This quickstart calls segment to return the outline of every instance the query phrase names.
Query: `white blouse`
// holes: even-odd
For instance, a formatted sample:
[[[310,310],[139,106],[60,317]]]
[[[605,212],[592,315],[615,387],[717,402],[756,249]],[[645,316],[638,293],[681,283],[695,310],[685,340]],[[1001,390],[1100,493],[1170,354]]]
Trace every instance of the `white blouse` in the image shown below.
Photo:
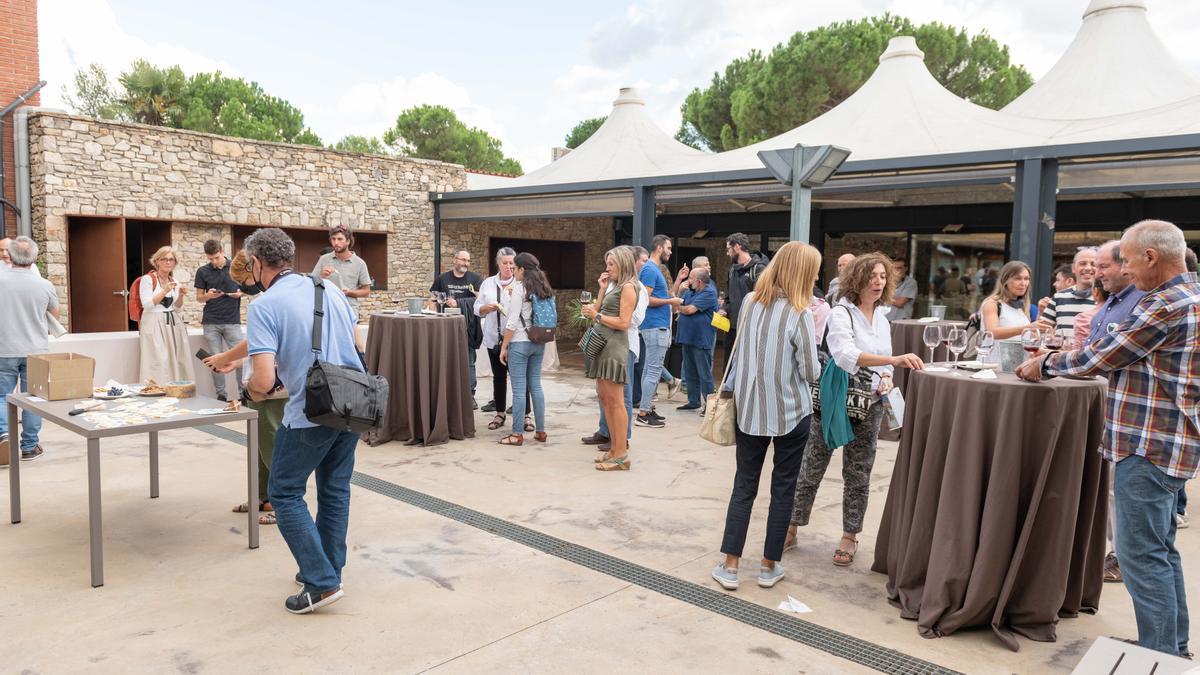
[[[143,313],[164,313],[173,312],[175,308],[174,299],[178,290],[172,290],[164,297],[173,299],[169,308],[165,307],[160,303],[153,303],[153,297],[159,287],[154,280],[154,273],[152,272],[142,276],[139,283],[139,292]]]
[[[892,356],[892,346],[890,324],[887,318],[888,308],[881,306],[876,308],[871,321],[855,306],[848,300],[843,298],[834,305],[827,320],[828,332],[826,339],[826,344],[835,363],[852,376],[860,370],[857,364],[859,356],[864,353],[886,356]],[[893,365],[870,367],[872,371],[879,375],[893,372]]]
[[[514,332],[511,342],[530,342],[526,328],[532,325],[532,302],[526,302],[526,292],[522,283],[517,280],[512,286],[511,294],[506,301],[506,306],[508,314],[506,330]]]
[[[478,297],[474,305],[474,311],[477,316],[481,316],[481,323],[483,331],[483,346],[487,349],[491,349],[497,346],[502,340],[502,332],[504,328],[503,315],[498,311],[482,316],[480,312],[481,308],[498,303],[504,305],[507,312],[507,302],[511,291],[516,281],[515,277],[511,277],[507,282],[501,282],[498,275],[494,275],[484,280],[479,290]]]

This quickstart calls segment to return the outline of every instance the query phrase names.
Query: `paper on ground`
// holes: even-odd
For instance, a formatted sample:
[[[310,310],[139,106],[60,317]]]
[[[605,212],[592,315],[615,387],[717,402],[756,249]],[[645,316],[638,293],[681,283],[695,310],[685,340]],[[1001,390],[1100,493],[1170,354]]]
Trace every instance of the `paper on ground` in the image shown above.
[[[794,613],[811,613],[812,609],[804,603],[797,600],[789,595],[786,601],[781,602],[777,608],[781,610]]]

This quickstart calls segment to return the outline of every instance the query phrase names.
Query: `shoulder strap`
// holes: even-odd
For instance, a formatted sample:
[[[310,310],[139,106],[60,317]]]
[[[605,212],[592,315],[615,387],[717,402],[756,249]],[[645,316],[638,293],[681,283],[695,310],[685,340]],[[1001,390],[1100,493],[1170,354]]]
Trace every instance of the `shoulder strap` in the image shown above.
[[[324,286],[323,281],[314,276],[310,276],[314,286],[314,316],[312,334],[312,343],[311,348],[314,355],[314,362],[318,361],[321,350],[322,342],[322,329],[324,313]]]

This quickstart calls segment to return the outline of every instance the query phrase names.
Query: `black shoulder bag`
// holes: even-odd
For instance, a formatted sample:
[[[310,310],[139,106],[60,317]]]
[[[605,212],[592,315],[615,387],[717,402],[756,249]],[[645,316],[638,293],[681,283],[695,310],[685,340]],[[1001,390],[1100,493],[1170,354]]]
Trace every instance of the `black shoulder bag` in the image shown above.
[[[390,384],[383,377],[320,360],[324,311],[324,285],[322,280],[312,276],[315,294],[312,338],[313,364],[306,375],[304,412],[307,419],[315,424],[343,431],[362,433],[381,426],[387,405]]]

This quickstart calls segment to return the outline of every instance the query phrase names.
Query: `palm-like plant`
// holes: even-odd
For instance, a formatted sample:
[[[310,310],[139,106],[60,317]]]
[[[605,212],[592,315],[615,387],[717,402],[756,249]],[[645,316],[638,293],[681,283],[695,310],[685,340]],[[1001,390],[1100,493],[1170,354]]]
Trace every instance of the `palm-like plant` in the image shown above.
[[[122,73],[119,80],[125,91],[125,96],[121,102],[135,121],[145,124],[176,127],[183,112],[180,102],[183,97],[186,84],[186,79],[181,69],[177,66],[165,69],[158,68],[143,59],[133,63],[129,71]]]

